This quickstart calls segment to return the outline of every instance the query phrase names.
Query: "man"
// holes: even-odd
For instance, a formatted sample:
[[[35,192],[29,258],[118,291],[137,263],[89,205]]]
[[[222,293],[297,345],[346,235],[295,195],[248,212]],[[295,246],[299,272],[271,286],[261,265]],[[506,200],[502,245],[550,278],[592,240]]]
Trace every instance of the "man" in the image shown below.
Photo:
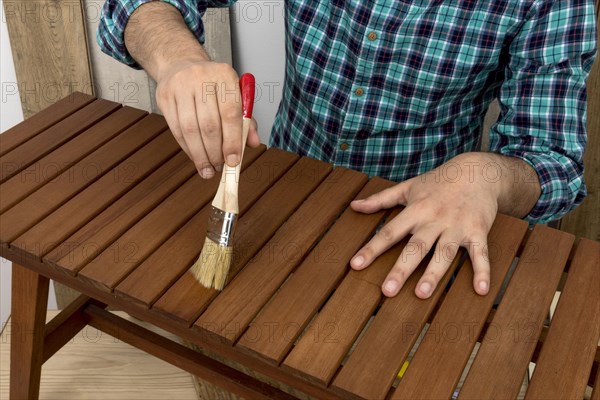
[[[500,0],[487,2],[471,0],[321,1],[291,0],[286,2],[286,76],[283,96],[271,135],[271,145],[400,182],[395,187],[351,204],[356,211],[368,213],[401,204],[407,207],[352,258],[351,266],[356,269],[367,268],[375,258],[410,233],[411,240],[382,285],[383,294],[394,297],[428,251],[435,246],[434,256],[414,291],[419,298],[429,298],[460,246],[467,247],[474,269],[473,289],[483,296],[490,288],[490,268],[486,253],[487,235],[498,211],[541,224],[560,217],[580,203],[585,195],[582,159],[585,144],[586,100],[585,82],[597,52],[593,0]],[[143,67],[157,82],[157,102],[179,144],[192,159],[202,177],[211,178],[225,160],[229,166],[241,161],[241,116],[236,72],[229,66],[212,62],[202,47],[204,33],[201,16],[208,6],[230,6],[235,0],[167,0],[159,3],[148,0],[107,0],[97,38],[104,51],[132,67]],[[498,97],[502,113],[490,132],[490,153],[478,152],[484,113],[493,98]],[[259,145],[255,124],[248,138],[249,146]]]

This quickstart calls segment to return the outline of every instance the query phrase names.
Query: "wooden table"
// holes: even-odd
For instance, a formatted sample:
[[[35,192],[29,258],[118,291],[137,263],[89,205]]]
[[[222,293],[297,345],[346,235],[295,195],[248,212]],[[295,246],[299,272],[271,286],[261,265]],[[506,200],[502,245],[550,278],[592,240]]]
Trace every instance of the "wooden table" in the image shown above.
[[[587,384],[594,386],[593,398],[599,399],[598,378],[600,323],[600,244],[540,225],[530,231],[525,222],[499,214],[488,237],[493,279],[489,295],[481,298],[472,291],[472,267],[462,250],[430,300],[419,300],[413,293],[422,265],[396,298],[383,298],[379,287],[406,242],[399,243],[364,271],[350,271],[347,261],[382,223],[400,210],[363,215],[348,209],[349,202],[394,185],[383,180],[275,149],[248,149],[244,158],[240,190],[240,212],[230,284],[221,293],[201,287],[187,271],[199,254],[204,240],[208,208],[218,184],[218,178],[203,181],[172,138],[163,117],[76,93],[0,135],[0,254],[13,262],[11,392],[13,398],[36,398],[38,393],[41,365],[87,324],[247,398],[293,398],[290,394],[226,365],[229,361],[316,398],[451,398],[477,341],[481,344],[460,391],[459,398],[509,398],[516,397],[531,359],[538,363],[527,391],[527,398],[582,398]],[[44,325],[49,277],[85,294],[49,323]],[[105,310],[107,304],[178,335],[225,361],[218,361],[148,331]],[[395,378],[425,325],[429,327],[401,381]],[[558,287],[562,294],[549,328],[547,322],[549,306]],[[510,280],[497,308],[494,301],[504,280]]]

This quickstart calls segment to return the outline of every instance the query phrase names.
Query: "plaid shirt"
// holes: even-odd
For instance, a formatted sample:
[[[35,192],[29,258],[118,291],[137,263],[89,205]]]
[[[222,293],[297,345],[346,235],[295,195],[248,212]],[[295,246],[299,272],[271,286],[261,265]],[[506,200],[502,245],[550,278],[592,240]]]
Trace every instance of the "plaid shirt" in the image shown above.
[[[581,203],[586,194],[583,178],[583,153],[586,141],[586,80],[596,54],[596,29],[593,0],[534,0],[460,1],[418,0],[375,1],[339,0],[326,1],[290,0],[286,3],[286,76],[283,94],[271,136],[271,145],[339,165],[399,181],[427,172],[461,153],[479,149],[484,115],[491,101],[498,97],[502,113],[490,131],[490,151],[523,159],[536,170],[541,184],[541,197],[526,219],[539,224],[560,217]],[[124,43],[123,32],[129,17],[136,8],[149,0],[107,0],[98,32],[98,42],[105,52],[133,67],[139,67],[128,53]],[[166,0],[181,12],[187,25],[201,43],[205,42],[201,17],[209,6],[230,6],[235,0]],[[515,180],[524,178],[515,171]]]

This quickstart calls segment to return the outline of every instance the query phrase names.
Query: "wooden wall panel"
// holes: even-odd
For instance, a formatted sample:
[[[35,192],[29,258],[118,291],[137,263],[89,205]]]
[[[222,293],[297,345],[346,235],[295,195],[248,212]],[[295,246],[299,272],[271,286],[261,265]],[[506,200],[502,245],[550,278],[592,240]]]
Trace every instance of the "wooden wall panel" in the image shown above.
[[[4,0],[3,4],[15,67],[23,112],[25,119],[75,91],[91,94],[93,93],[82,6],[79,1],[27,0]]]

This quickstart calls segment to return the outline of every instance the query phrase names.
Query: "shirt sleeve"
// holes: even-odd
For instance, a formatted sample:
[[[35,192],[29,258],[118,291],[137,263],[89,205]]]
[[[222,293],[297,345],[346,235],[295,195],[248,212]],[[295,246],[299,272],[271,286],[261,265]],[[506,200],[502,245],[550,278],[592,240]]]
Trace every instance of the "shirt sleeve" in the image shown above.
[[[536,0],[529,11],[528,17],[508,49],[508,59],[504,80],[498,95],[501,111],[498,122],[492,126],[490,133],[490,151],[520,158],[530,164],[537,173],[541,186],[541,194],[536,204],[525,219],[532,223],[544,223],[561,217],[581,203],[587,194],[583,177],[583,154],[586,141],[586,80],[595,58],[597,46],[594,7],[593,0]],[[514,170],[514,179],[526,179],[523,173]]]
[[[144,4],[154,0],[106,0],[103,7],[96,36],[98,44],[103,52],[123,63],[137,69],[141,69],[141,67],[131,56],[127,50],[124,40],[124,34],[125,28],[130,17],[137,8]],[[209,7],[227,7],[232,5],[236,0],[159,0],[177,7],[189,29],[193,33],[200,43],[204,44],[204,28],[201,18]]]

